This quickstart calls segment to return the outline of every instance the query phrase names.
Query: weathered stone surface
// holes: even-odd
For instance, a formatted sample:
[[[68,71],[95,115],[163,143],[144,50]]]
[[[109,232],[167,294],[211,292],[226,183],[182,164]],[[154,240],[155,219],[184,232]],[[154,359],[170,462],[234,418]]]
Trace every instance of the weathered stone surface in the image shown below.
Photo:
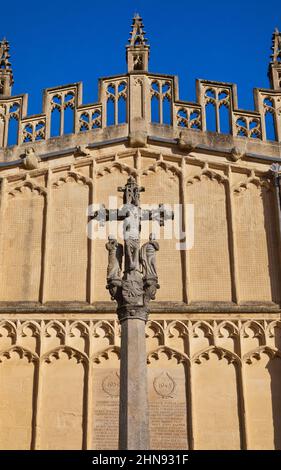
[[[129,137],[129,143],[130,147],[134,148],[135,147],[146,147],[147,145],[147,132],[137,131],[135,132],[130,134]]]
[[[201,449],[243,448],[254,449],[271,449],[280,447],[281,434],[280,413],[281,364],[279,354],[281,341],[280,314],[243,314],[237,319],[235,314],[205,313],[203,318],[198,318],[198,313],[188,314],[171,313],[167,312],[152,315],[146,326],[146,337],[150,442],[150,447],[155,449],[175,447]],[[101,449],[118,447],[118,424],[119,402],[117,394],[119,367],[120,337],[119,324],[114,314],[52,314],[40,314],[1,314],[0,329],[0,445],[2,449],[17,448],[75,448]],[[43,370],[38,374],[38,357],[40,357]],[[225,437],[225,425],[229,431]]]
[[[94,374],[93,385],[93,393],[92,397],[93,401],[93,418],[92,449],[117,449],[119,444],[118,442],[119,424],[119,393],[120,385],[119,370],[113,369],[102,369],[100,370],[97,368]]]
[[[175,250],[177,239],[163,239],[164,227],[160,227],[160,251],[157,257],[157,273],[161,287],[157,292],[157,300],[150,303],[151,316],[146,326],[150,443],[152,448],[173,447],[201,449],[280,449],[281,435],[280,399],[281,395],[280,262],[280,227],[277,214],[279,193],[269,169],[272,163],[281,163],[280,64],[280,32],[273,34],[273,56],[268,69],[272,88],[255,90],[255,110],[239,109],[235,84],[197,80],[197,100],[192,103],[180,99],[177,77],[148,72],[149,49],[142,30],[136,46],[132,37],[127,49],[128,73],[100,80],[98,101],[93,104],[82,103],[82,86],[78,83],[45,89],[42,113],[27,115],[27,95],[12,96],[13,77],[7,40],[0,43],[0,179],[0,449],[106,448],[118,446],[118,399],[116,393],[120,348],[120,327],[105,284],[108,252],[104,248],[107,239],[88,240],[86,231],[89,205],[104,203],[132,176],[147,189],[142,196],[142,204],[194,204],[194,246],[186,251]],[[63,125],[51,139],[52,112],[55,108],[60,112],[62,124],[66,108],[73,109],[74,133],[66,135]],[[211,104],[217,112],[216,132],[208,132],[205,110]],[[229,112],[230,134],[221,133],[220,111],[223,104]],[[16,145],[7,146],[11,118],[19,123]],[[115,125],[107,126],[107,98],[114,102]],[[120,122],[117,111],[120,100],[126,100],[126,122]],[[274,119],[276,140],[269,140],[268,113]],[[171,123],[164,123],[163,103],[170,105]],[[152,99],[157,101],[158,123],[152,122]],[[135,437],[142,447],[147,435]],[[138,16],[134,22],[135,33],[142,20]],[[22,157],[29,150],[35,150],[23,163]],[[118,207],[123,206],[122,194],[118,194]],[[191,221],[183,217],[186,228]]]
[[[186,394],[186,379],[183,365],[176,366],[171,359],[164,361],[158,358],[157,362],[161,362],[149,368],[149,405],[150,427],[150,449],[187,449],[189,445],[188,440],[188,431],[187,427],[189,423],[188,408],[188,402]]]
[[[145,321],[138,319],[132,319],[121,322],[121,354],[120,387],[121,391],[120,412],[120,433],[119,437],[120,443],[120,449],[145,450],[150,448],[148,407],[146,361],[146,351],[144,346],[145,330]]]

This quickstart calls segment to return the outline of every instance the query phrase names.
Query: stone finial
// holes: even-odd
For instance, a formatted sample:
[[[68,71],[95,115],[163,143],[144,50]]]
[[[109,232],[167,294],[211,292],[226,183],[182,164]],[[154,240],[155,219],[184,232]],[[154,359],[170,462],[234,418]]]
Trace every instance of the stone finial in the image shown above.
[[[272,36],[272,45],[271,50],[272,48],[271,60],[269,66],[268,74],[271,86],[274,89],[281,89],[281,32],[276,28]]]
[[[132,28],[130,34],[129,43],[126,47],[126,55],[128,67],[128,72],[141,71],[148,71],[149,50],[150,48],[145,37],[144,25],[143,24],[142,19],[139,14],[135,14],[133,19]]]
[[[4,95],[5,96],[11,96],[11,92],[13,83],[14,83],[13,79],[13,75],[10,61],[9,60],[10,56],[9,51],[10,46],[8,41],[4,38],[0,43],[0,96]]]
[[[271,57],[272,60],[270,61],[273,63],[281,63],[281,34],[277,28],[275,28],[275,30],[272,36],[272,50],[273,52],[270,57]]]
[[[136,13],[133,18],[132,29],[130,33],[129,44],[134,47],[137,46],[142,46],[146,45],[147,40],[145,37],[146,32],[143,30],[144,26],[142,20],[142,19],[138,13]]]

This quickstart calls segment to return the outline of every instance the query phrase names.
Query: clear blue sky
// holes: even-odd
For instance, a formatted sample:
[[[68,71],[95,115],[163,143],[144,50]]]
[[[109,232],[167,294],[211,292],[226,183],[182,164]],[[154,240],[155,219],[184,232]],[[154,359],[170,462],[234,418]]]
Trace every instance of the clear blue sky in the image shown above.
[[[195,78],[232,82],[238,85],[239,108],[253,109],[252,87],[268,87],[267,72],[271,42],[271,35],[276,25],[281,30],[281,0],[236,0],[235,2],[199,0],[163,0],[158,2],[151,0],[90,1],[52,0],[46,1],[30,0],[26,2],[15,0],[3,5],[1,9],[0,36],[6,36],[11,45],[11,58],[15,77],[14,94],[27,92],[29,96],[28,113],[32,114],[41,112],[42,100],[42,89],[78,81],[83,81],[84,96],[83,103],[97,101],[97,81],[98,77],[126,72],[125,48],[129,35],[132,15],[137,11],[142,16],[151,48],[150,71],[179,75],[180,98],[186,100],[195,100]]]

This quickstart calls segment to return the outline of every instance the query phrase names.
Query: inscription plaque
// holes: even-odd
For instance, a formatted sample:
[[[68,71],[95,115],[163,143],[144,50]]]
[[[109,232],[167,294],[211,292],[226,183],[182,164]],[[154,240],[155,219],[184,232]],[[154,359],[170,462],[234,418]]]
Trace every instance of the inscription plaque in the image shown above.
[[[104,370],[96,368],[93,375],[93,426],[92,449],[97,450],[113,450],[118,449],[119,417],[119,389],[120,385],[119,378],[119,372],[115,369],[104,369]]]
[[[150,449],[155,450],[182,449],[188,449],[187,418],[186,381],[183,365],[178,367],[166,369],[168,370],[150,367],[148,376],[149,398],[150,439]]]
[[[188,448],[186,383],[185,371],[183,365],[179,365],[165,369],[153,367],[148,368],[148,376],[150,432],[150,448],[153,450],[184,449]],[[93,375],[93,426],[92,449],[97,450],[110,449],[114,450],[118,448],[119,418],[119,370],[107,368],[103,369],[95,368]]]

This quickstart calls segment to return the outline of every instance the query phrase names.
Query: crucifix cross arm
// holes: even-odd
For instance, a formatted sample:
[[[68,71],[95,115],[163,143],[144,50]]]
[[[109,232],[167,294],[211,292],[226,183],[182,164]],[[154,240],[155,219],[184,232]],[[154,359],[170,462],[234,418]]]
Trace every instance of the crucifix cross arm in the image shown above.
[[[126,219],[128,217],[129,213],[129,208],[125,206],[123,208],[119,209],[106,209],[104,205],[102,204],[101,204],[98,210],[96,210],[90,213],[90,217],[92,220],[96,220],[103,227],[106,221],[111,221],[115,220],[118,221],[122,221]]]
[[[166,220],[174,220],[174,213],[172,210],[168,210],[166,209],[164,204],[159,204],[157,208],[149,210],[142,210],[141,216],[142,220],[154,220],[158,221],[159,225],[162,226],[164,225]]]

